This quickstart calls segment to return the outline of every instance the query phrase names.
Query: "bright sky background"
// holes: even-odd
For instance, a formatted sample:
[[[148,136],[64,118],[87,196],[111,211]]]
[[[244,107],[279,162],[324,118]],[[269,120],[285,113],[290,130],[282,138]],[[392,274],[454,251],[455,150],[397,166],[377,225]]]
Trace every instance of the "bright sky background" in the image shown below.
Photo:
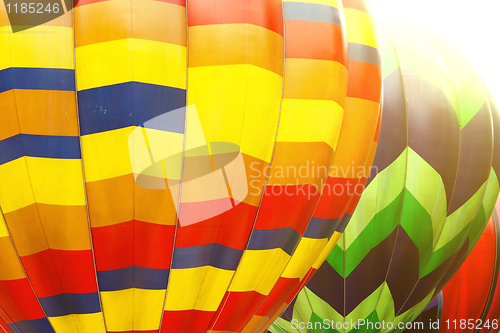
[[[486,83],[497,103],[500,107],[500,0],[386,0],[369,0],[374,16],[385,20],[409,22],[430,29],[450,41],[469,61],[475,68]]]

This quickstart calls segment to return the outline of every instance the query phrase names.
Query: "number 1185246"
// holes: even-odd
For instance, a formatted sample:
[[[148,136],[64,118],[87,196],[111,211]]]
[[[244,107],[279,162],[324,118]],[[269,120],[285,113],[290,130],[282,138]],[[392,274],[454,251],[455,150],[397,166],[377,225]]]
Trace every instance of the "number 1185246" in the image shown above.
[[[451,320],[447,319],[444,323],[448,329],[470,329],[472,330],[485,328],[486,329],[492,329],[496,330],[500,327],[499,323],[497,319],[490,320],[488,319],[484,321],[480,319],[457,319]]]
[[[6,4],[7,14],[41,14],[52,13],[56,14],[60,12],[61,8],[60,7],[60,3],[50,3],[46,4],[40,3],[10,3]]]

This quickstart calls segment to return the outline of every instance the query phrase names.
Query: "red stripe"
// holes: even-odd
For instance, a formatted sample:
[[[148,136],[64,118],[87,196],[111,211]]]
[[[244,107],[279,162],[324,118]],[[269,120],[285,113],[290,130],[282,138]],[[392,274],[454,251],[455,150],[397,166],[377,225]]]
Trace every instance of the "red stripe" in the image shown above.
[[[207,331],[207,329],[215,313],[211,311],[187,310],[183,311],[165,311],[164,313],[161,330],[162,333],[175,333],[198,332],[203,332]]]
[[[8,333],[12,333],[12,330],[8,327],[7,322],[10,324],[13,324],[9,321],[11,320],[6,320],[0,319],[0,325],[4,331]]]
[[[110,226],[92,228],[92,234],[97,271],[114,270],[133,266],[133,220],[119,224]]]
[[[381,67],[376,65],[364,62],[349,60],[348,65],[349,75],[347,95],[349,97],[364,99],[379,103],[381,98],[381,86],[382,78]]]
[[[288,278],[280,277],[268,296],[267,297],[256,313],[256,315],[261,316],[270,316],[276,313],[289,296],[296,288],[296,287],[300,282],[300,278]]]
[[[39,297],[48,297],[58,295],[64,293],[59,278],[50,250],[45,250],[41,252],[21,258],[22,263],[33,287]]]
[[[44,313],[27,279],[19,279],[21,280],[0,281],[0,307],[5,310],[5,311],[12,321],[17,322],[23,320],[33,320],[45,318]]]
[[[303,234],[310,220],[317,202],[320,196],[319,191],[312,185],[306,184],[304,185],[298,185],[282,186],[278,185],[270,186],[266,186],[264,197],[255,226],[256,229],[276,229],[280,228],[293,227],[299,234]]]
[[[160,330],[155,330],[141,331],[137,331],[133,330],[135,331],[106,331],[109,333],[158,333],[159,331]]]
[[[81,251],[72,251],[50,250],[65,293],[94,293],[98,291],[93,256],[91,250]]]
[[[217,318],[216,323],[212,322],[209,328],[215,331],[219,331],[240,332],[252,317],[255,311],[264,300],[265,296],[254,291],[247,292],[228,292],[221,303],[225,306],[219,309],[214,318]]]
[[[354,192],[354,187],[360,181],[357,179],[343,178],[329,177],[325,186],[325,189],[313,217],[326,219],[341,218],[347,209],[349,202]]]
[[[134,265],[140,267],[158,269],[169,269],[171,261],[173,247],[173,243],[175,231],[175,226],[171,225],[160,225],[139,221],[135,221],[135,231],[134,246],[135,250],[134,255]]]
[[[282,2],[278,0],[188,0],[188,23],[189,27],[202,25],[247,23],[259,26],[273,31],[283,36],[283,19]]]
[[[242,202],[230,210],[222,214],[198,223],[186,226],[178,226],[177,233],[176,247],[190,247],[218,243],[222,245],[236,249],[244,250],[254,222],[255,216],[258,208]],[[237,222],[237,228],[235,225]]]

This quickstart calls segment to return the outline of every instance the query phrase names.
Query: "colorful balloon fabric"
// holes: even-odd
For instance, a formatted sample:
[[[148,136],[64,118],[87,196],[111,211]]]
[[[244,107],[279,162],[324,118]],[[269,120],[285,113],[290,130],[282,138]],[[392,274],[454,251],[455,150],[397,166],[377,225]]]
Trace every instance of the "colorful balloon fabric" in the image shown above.
[[[453,276],[474,246],[485,228],[499,192],[498,176],[500,171],[500,114],[476,72],[452,46],[441,38],[419,28],[401,24],[388,24],[381,27],[379,40],[383,55],[384,98],[382,124],[374,165],[379,172],[370,180],[344,233],[322,266],[283,314],[270,328],[270,332],[307,332],[307,323],[318,324],[310,332],[361,332],[403,331],[405,323],[413,321]],[[320,326],[324,319],[330,326]]]
[[[261,332],[271,324],[286,308],[290,302],[323,262],[337,241],[352,215],[367,180],[376,150],[380,126],[380,122],[374,127],[374,121],[380,118],[381,80],[381,60],[376,41],[374,24],[366,2],[357,0],[353,1],[342,1],[346,19],[348,48],[348,86],[343,128],[347,129],[341,132],[337,152],[323,196],[319,202],[313,217],[289,265],[280,278],[272,292],[256,313],[252,321]],[[312,236],[320,230],[324,237],[321,242],[329,238],[328,244],[325,248]],[[338,226],[334,235],[326,227],[329,220]],[[305,257],[310,264],[299,267]]]
[[[458,271],[443,289],[443,311],[440,328],[440,332],[475,332],[498,332],[500,328],[500,307],[498,301],[500,293],[499,275],[500,261],[500,227],[498,219],[499,202],[497,202],[495,210],[478,242]]]
[[[443,294],[441,291],[422,312],[413,322],[407,322],[408,328],[405,329],[405,332],[420,333],[438,333],[440,328],[441,320],[443,309]]]
[[[268,0],[112,0],[80,0],[74,10],[43,25],[13,33],[4,7],[0,8],[0,262],[0,327],[8,333],[253,332],[263,331],[271,318],[278,315],[285,300],[294,296],[308,272],[316,270],[337,241],[357,203],[360,191],[338,194],[338,188],[364,183],[373,158],[380,124],[381,72],[371,18],[357,1],[327,0],[307,2]],[[352,28],[346,35],[345,20],[360,23]],[[347,40],[352,46],[347,59]]]

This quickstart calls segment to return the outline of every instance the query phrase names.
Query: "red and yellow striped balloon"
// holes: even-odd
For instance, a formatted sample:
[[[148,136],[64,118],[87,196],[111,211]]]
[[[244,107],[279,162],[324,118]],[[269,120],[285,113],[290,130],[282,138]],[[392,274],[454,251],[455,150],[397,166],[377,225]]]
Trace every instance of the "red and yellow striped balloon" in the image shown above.
[[[4,7],[0,7],[0,282],[0,327],[10,333],[261,332],[321,262],[340,236],[357,202],[358,195],[345,189],[365,182],[374,153],[379,125],[381,79],[379,58],[370,17],[366,12],[363,1],[317,0],[307,2],[270,0],[80,0],[73,10],[48,23],[13,33]]]

